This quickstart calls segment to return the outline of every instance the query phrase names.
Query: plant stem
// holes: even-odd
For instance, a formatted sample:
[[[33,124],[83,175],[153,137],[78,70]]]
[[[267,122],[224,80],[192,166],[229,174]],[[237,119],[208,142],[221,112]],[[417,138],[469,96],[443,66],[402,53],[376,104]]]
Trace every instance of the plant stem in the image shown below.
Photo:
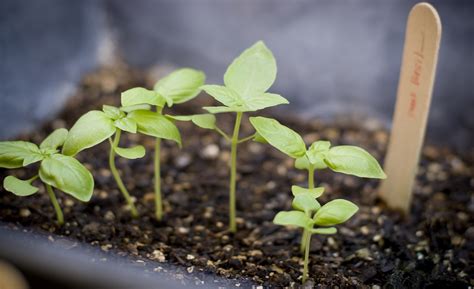
[[[161,140],[160,138],[156,138],[155,145],[154,167],[154,175],[155,203],[155,213],[157,220],[161,220],[162,219],[163,211],[162,203],[161,188],[161,183],[160,162],[160,158]]]
[[[305,248],[304,264],[303,273],[302,283],[304,284],[308,278],[308,272],[309,254],[310,246],[309,246],[311,239],[312,234],[309,232],[308,232],[305,237],[306,239],[305,241],[307,245]]]
[[[239,140],[238,142],[239,144],[247,141],[255,137],[256,133],[253,134],[249,136]]]
[[[309,189],[313,189],[315,188],[314,179],[314,173],[315,169],[314,166],[310,165],[308,169],[308,187]],[[308,234],[308,230],[305,228],[303,232],[300,248],[301,253],[304,253],[306,245],[307,246],[309,246],[310,245],[306,243],[307,236]],[[311,217],[310,215],[307,216]]]
[[[115,148],[118,146],[121,134],[121,130],[117,128],[113,142],[111,143],[111,147],[109,157],[109,166],[111,170],[113,176],[120,190],[127,202],[130,208],[132,217],[137,218],[138,217],[138,213],[131,198],[129,193],[126,188],[117,170],[115,163]]]
[[[61,207],[60,207],[55,195],[53,189],[49,184],[45,184],[48,194],[56,213],[57,219],[57,221],[59,225],[63,225],[64,223],[64,219]]]
[[[218,127],[216,125],[215,129],[218,133],[222,135],[227,141],[231,142],[231,140],[229,136],[223,131]]]
[[[240,127],[243,113],[238,111],[237,114],[233,133],[231,141],[231,153],[230,184],[229,207],[229,213],[230,221],[229,227],[231,232],[237,232],[236,222],[236,173],[237,147]]]

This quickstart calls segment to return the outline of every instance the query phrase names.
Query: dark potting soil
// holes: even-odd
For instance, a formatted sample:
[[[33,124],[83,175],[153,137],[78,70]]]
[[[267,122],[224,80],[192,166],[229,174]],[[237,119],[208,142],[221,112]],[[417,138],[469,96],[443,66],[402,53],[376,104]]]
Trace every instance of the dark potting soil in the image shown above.
[[[301,231],[274,225],[272,220],[277,211],[291,209],[291,184],[306,185],[306,174],[294,168],[293,161],[269,146],[249,141],[239,146],[238,159],[237,234],[227,232],[228,212],[228,175],[229,145],[214,132],[197,128],[189,123],[178,123],[183,139],[183,150],[169,142],[162,142],[162,170],[165,218],[159,223],[154,218],[153,170],[152,155],[154,140],[150,137],[127,134],[122,139],[122,146],[143,143],[148,150],[144,159],[132,160],[117,158],[117,164],[126,185],[135,199],[141,218],[133,219],[110,173],[107,162],[109,147],[107,142],[81,153],[78,157],[93,173],[96,184],[93,199],[88,203],[82,203],[58,191],[57,195],[63,208],[66,224],[60,227],[55,224],[55,214],[42,185],[38,194],[20,199],[2,189],[0,196],[0,220],[10,226],[62,236],[99,247],[104,251],[132,257],[130,262],[150,263],[161,271],[160,264],[175,264],[180,269],[169,273],[170,277],[206,286],[186,276],[201,272],[208,272],[237,280],[226,285],[245,287],[239,280],[270,287],[298,286],[301,282],[302,259],[298,249]],[[352,177],[327,171],[317,172],[316,182],[327,189],[321,199],[322,204],[336,198],[346,198],[358,204],[361,210],[348,222],[340,226],[338,234],[330,236],[314,236],[311,243],[310,270],[311,284],[318,288],[334,287],[345,288],[466,288],[474,285],[474,152],[455,153],[446,148],[428,145],[423,149],[410,217],[404,219],[401,213],[388,209],[376,195],[377,181]],[[36,132],[22,135],[21,139],[38,143],[55,128],[63,127],[70,128],[80,115],[91,109],[98,109],[104,104],[118,105],[121,91],[136,86],[152,86],[149,75],[120,66],[112,69],[102,69],[85,76],[77,93],[66,105],[62,112]],[[317,119],[303,120],[292,116],[283,109],[261,113],[274,117],[302,134],[307,144],[319,139],[329,140],[334,144],[352,144],[361,146],[381,160],[387,144],[388,133],[379,123],[369,119],[341,118],[329,123]],[[199,107],[213,103],[210,98],[203,95],[187,104],[177,106],[168,113],[185,114],[202,112]],[[1,180],[9,173],[24,178],[31,176],[36,168],[0,171]],[[218,122],[224,130],[230,131],[234,121],[233,115],[218,115]],[[253,132],[246,120],[242,128],[242,137]]]

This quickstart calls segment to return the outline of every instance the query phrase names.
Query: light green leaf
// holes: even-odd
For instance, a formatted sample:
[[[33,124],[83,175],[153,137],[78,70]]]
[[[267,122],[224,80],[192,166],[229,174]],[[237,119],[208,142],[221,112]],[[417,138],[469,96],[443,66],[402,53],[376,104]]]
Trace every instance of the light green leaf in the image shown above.
[[[319,203],[315,198],[308,194],[297,194],[293,200],[292,204],[293,208],[298,210],[303,211],[307,214],[311,212],[313,212],[317,210],[321,207]]]
[[[295,159],[295,161],[294,165],[296,169],[307,170],[309,170],[311,164],[310,164],[308,159],[306,155],[303,156]]]
[[[329,168],[334,171],[360,177],[384,179],[386,178],[386,176],[376,159],[363,149],[355,146],[335,146],[337,147],[332,147],[326,155],[325,161]]]
[[[328,228],[319,228],[313,229],[310,231],[314,234],[322,234],[324,235],[335,234],[337,233],[337,229],[334,227],[330,227]]]
[[[114,121],[114,125],[118,128],[124,131],[126,131],[132,133],[136,133],[137,129],[137,123],[132,119],[128,117],[123,117],[125,118],[121,118]]]
[[[312,221],[304,212],[298,211],[284,211],[277,213],[277,214],[274,218],[273,223],[279,225],[287,225],[300,227],[305,228],[309,228],[309,230],[312,226]]]
[[[202,108],[213,114],[229,112],[241,112],[246,111],[245,107],[239,106],[241,107],[236,107],[218,106],[214,106],[210,107],[204,107]]]
[[[245,105],[248,109],[247,111],[255,111],[270,107],[271,107],[282,104],[288,104],[289,102],[288,100],[281,96],[277,94],[269,93],[264,93],[253,97],[244,99]]]
[[[315,224],[321,226],[331,226],[336,225],[342,223],[346,221],[350,218],[358,211],[358,207],[356,205],[349,201],[341,199],[337,199],[327,203],[318,210],[315,215],[313,219]]]
[[[116,107],[108,105],[103,105],[102,110],[105,114],[106,115],[113,120],[115,120],[125,116],[125,114],[123,111]]]
[[[4,179],[3,184],[5,190],[10,192],[18,196],[29,196],[34,194],[38,192],[38,188],[34,186],[32,186],[30,181],[22,180],[17,178],[13,176],[8,176]]]
[[[256,132],[254,137],[253,140],[253,141],[265,144],[269,143],[257,132]]]
[[[164,116],[159,113],[145,110],[137,110],[129,113],[128,118],[134,120],[137,124],[137,131],[143,134],[153,136],[159,138],[167,139],[172,140],[176,142],[181,146],[181,137],[178,128],[168,119]]]
[[[195,114],[197,115],[182,116],[178,116],[166,115],[166,117],[176,120],[181,121],[191,121],[197,126],[206,129],[211,129],[211,130],[215,128],[216,118],[214,115],[210,114]]]
[[[40,149],[44,149],[48,148],[56,150],[59,147],[63,145],[66,140],[68,134],[68,130],[64,128],[60,128],[55,130],[45,139],[43,141],[40,145]]]
[[[317,169],[324,169],[328,167],[324,161],[325,157],[328,152],[331,145],[329,141],[315,141],[310,147],[306,153],[308,159],[311,164]]]
[[[243,101],[241,97],[234,91],[231,89],[224,86],[216,85],[205,85],[201,87],[204,91],[215,99],[223,104],[228,107],[234,107],[241,106],[243,105]]]
[[[205,84],[205,74],[201,71],[189,68],[183,68],[175,71],[171,73],[165,77],[161,79],[155,84],[154,89],[157,93],[167,98],[172,99],[172,103],[178,104],[183,103],[192,99],[200,93],[201,89],[200,87]]]
[[[312,189],[300,187],[300,186],[293,185],[291,188],[292,194],[295,196],[297,196],[301,194],[305,194],[310,196],[315,199],[316,198],[320,197],[324,192],[324,187],[317,187]]]
[[[140,145],[132,147],[128,148],[125,148],[117,147],[114,149],[117,154],[125,158],[130,159],[136,159],[144,157],[146,152],[144,147]]]
[[[275,80],[277,72],[277,68],[275,59],[272,53],[265,45],[262,41],[259,41],[246,50],[230,64],[224,76],[224,82],[227,87],[232,89],[238,93],[243,98],[259,95],[268,90]]]
[[[0,143],[0,167],[12,169],[13,168],[19,168],[23,166],[23,163],[26,158],[31,158],[31,156],[40,155],[41,152],[37,145],[29,142],[21,141],[5,141]]]
[[[294,131],[287,127],[282,125],[277,121],[273,119],[262,117],[250,117],[249,119],[251,123],[256,130],[266,141],[279,150],[291,157],[296,158],[300,157],[304,155],[306,151],[306,147],[304,142],[300,135]]]
[[[113,120],[108,117],[104,112],[93,110],[80,117],[70,130],[67,138],[63,146],[62,152],[66,155],[74,155],[85,149],[92,147],[107,139],[115,133],[116,129],[113,123]]]
[[[55,154],[44,159],[41,164],[39,172],[39,176],[43,182],[52,186],[76,198],[81,201],[85,202],[89,201],[92,195],[94,186],[94,180],[90,172],[78,161],[72,157],[59,154]]]
[[[31,164],[35,163],[44,159],[44,155],[34,153],[36,154],[32,154],[25,157],[23,161],[23,167],[25,167]]]
[[[163,95],[157,93],[157,92],[140,87],[136,87],[125,91],[121,95],[121,105],[124,107],[141,104],[146,104],[153,105],[161,107],[164,107],[166,102],[170,107],[172,104],[172,98],[167,98]]]
[[[149,110],[151,109],[151,105],[147,104],[135,104],[137,105],[125,106],[120,107],[120,111],[121,110],[124,112],[128,113],[132,111],[139,110]]]

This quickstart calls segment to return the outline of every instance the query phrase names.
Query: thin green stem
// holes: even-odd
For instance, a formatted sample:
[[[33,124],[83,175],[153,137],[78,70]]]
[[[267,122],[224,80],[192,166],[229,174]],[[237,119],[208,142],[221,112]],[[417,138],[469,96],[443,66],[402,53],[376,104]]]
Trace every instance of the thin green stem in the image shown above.
[[[163,212],[162,202],[161,189],[161,184],[160,161],[161,140],[160,138],[156,138],[155,144],[154,167],[154,178],[155,200],[155,215],[157,219],[158,220],[162,220]]]
[[[215,125],[215,130],[224,137],[227,141],[231,142],[231,139],[226,133],[216,126]]]
[[[231,232],[236,232],[237,229],[236,222],[236,173],[237,147],[238,143],[239,131],[241,123],[243,112],[237,112],[237,114],[233,133],[231,143],[231,156],[230,179],[230,183],[229,206],[229,215],[230,221],[229,227]]]
[[[57,200],[53,189],[49,184],[45,184],[46,188],[47,191],[52,204],[56,213],[57,219],[57,221],[59,225],[63,225],[64,223],[64,219],[62,210]]]
[[[308,244],[305,248],[304,264],[303,273],[302,283],[304,284],[308,278],[308,271],[309,257],[309,253],[310,247],[309,245],[311,241],[311,238],[312,234],[310,233],[309,232],[306,236],[306,241],[305,239],[306,244]]]
[[[310,165],[310,166],[308,169],[308,187],[309,189],[313,189],[315,188],[314,179],[314,173],[315,169],[314,166]],[[300,248],[301,253],[303,253],[305,251],[305,247],[310,245],[306,243],[308,233],[308,229],[304,229],[301,241]],[[308,217],[311,217],[310,213],[309,215],[308,213]]]
[[[253,134],[249,136],[239,140],[238,142],[239,144],[247,141],[250,140],[255,137],[256,133]]]
[[[120,190],[127,202],[130,208],[132,217],[137,218],[138,217],[138,213],[136,208],[131,198],[129,193],[126,188],[117,170],[115,163],[115,148],[117,148],[119,143],[121,134],[121,130],[117,128],[113,142],[111,142],[111,147],[109,155],[109,166],[112,174]]]

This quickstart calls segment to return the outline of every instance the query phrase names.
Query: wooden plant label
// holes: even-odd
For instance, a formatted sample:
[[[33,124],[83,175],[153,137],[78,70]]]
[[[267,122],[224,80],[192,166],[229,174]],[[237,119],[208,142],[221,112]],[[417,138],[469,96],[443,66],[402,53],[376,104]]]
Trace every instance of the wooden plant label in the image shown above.
[[[428,3],[419,3],[413,7],[408,17],[403,55],[400,76],[391,135],[387,153],[385,160],[384,169],[388,177],[380,184],[379,193],[390,207],[401,209],[405,212],[409,211],[412,193],[418,165],[420,152],[422,147],[432,94],[441,35],[441,22],[436,10]]]

